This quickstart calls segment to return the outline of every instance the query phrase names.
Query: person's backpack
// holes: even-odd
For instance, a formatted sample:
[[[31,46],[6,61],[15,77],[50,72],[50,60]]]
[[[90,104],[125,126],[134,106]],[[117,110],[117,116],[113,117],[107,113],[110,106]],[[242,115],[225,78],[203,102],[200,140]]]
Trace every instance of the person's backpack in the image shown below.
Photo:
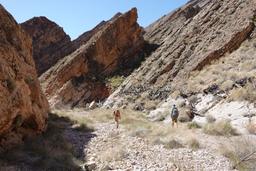
[[[177,119],[179,114],[178,110],[176,106],[174,106],[172,110],[171,116],[173,119]]]

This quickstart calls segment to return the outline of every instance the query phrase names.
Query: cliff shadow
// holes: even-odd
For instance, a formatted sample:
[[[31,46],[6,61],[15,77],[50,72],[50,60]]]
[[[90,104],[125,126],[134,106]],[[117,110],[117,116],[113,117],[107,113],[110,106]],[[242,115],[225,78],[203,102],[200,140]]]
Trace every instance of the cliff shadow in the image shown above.
[[[31,138],[25,139],[23,144],[16,147],[1,154],[0,155],[0,170],[5,170],[11,167],[16,169],[14,170],[77,170],[81,170],[81,165],[85,162],[86,158],[84,151],[90,139],[94,137],[93,130],[85,125],[79,125],[74,121],[67,117],[61,117],[55,114],[49,114],[48,127],[46,131],[42,134],[38,136]]]
[[[119,68],[113,75],[122,75],[126,77],[130,75],[133,71],[141,66],[142,62],[146,60],[151,54],[155,52],[160,45],[158,44],[150,43],[146,41],[145,42],[143,48],[134,56],[132,60],[128,58],[127,59],[122,61],[118,64]]]

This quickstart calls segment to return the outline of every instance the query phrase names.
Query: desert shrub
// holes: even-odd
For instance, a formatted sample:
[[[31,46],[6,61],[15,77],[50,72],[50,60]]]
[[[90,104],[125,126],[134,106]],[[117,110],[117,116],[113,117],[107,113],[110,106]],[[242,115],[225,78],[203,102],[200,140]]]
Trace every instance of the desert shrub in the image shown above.
[[[193,138],[189,140],[188,143],[188,144],[190,148],[195,150],[200,148],[200,144],[198,140],[194,138]]]
[[[97,155],[101,161],[102,162],[103,162],[120,161],[127,156],[127,152],[124,150],[126,149],[122,144],[120,145],[115,145],[115,147],[110,148],[110,149],[99,152]]]
[[[143,137],[143,138],[147,136],[149,134],[150,130],[146,128],[142,127],[140,127],[130,132],[130,135],[136,137],[136,136],[139,137]]]
[[[187,124],[188,129],[197,129],[202,127],[195,122],[191,122]]]
[[[184,146],[178,141],[174,139],[171,139],[171,140],[164,142],[164,147],[168,149],[172,149],[183,148]]]
[[[203,132],[210,135],[225,136],[230,136],[237,135],[237,133],[235,129],[231,126],[230,122],[226,121],[219,121],[221,122],[210,123],[206,124],[203,128]]]
[[[222,90],[228,90],[232,88],[234,83],[232,80],[227,80],[223,82],[220,87]]]
[[[256,123],[254,123],[250,122],[247,126],[247,129],[250,134],[255,134],[256,136]]]
[[[164,139],[160,137],[155,137],[153,141],[153,144],[161,145],[160,144],[164,146],[164,148],[169,149],[173,149],[182,148],[184,147],[179,141],[174,139],[164,138]]]
[[[195,95],[193,95],[188,98],[188,99],[191,104],[196,104],[198,100],[198,97]]]
[[[220,150],[225,157],[229,158],[232,163],[233,167],[233,169],[236,169],[244,171],[252,171],[256,170],[256,164],[255,166],[256,160],[256,146],[255,139],[254,139],[249,136],[244,136],[235,139],[229,140],[228,143],[220,147]]]
[[[148,110],[152,110],[156,109],[156,107],[158,103],[157,101],[149,100],[145,101],[145,103],[144,108]]]
[[[165,147],[163,148],[170,149],[176,149],[185,147],[182,145],[184,144],[181,144],[178,140],[172,139],[167,138],[155,137],[152,143],[156,145],[162,145]]]
[[[229,96],[229,101],[234,101],[236,100],[241,101],[245,100],[251,102],[255,102],[256,98],[256,92],[252,84],[248,84],[244,87],[243,87],[235,89],[232,90]]]
[[[217,120],[211,115],[207,115],[206,118],[207,122],[209,123],[213,123]]]
[[[114,90],[118,88],[122,83],[125,79],[125,77],[121,76],[114,76],[112,77],[107,79],[107,82],[110,86],[112,90]]]

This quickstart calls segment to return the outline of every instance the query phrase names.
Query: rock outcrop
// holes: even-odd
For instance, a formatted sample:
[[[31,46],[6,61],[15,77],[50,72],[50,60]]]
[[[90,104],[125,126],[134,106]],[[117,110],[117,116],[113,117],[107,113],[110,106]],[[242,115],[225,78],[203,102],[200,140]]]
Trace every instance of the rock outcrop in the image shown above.
[[[45,129],[49,110],[48,103],[40,88],[40,85],[37,76],[34,62],[32,56],[32,42],[30,38],[16,22],[10,14],[0,4],[0,78],[0,104],[1,102],[0,111],[0,150],[7,148],[21,141],[23,137],[33,135],[41,132]]]
[[[123,14],[119,13],[107,22],[103,22],[96,27],[91,31],[84,34],[72,43],[75,47],[80,46],[75,51],[62,59],[45,73],[40,78],[44,90],[50,101],[51,105],[56,107],[63,104],[71,106],[84,105],[88,102],[102,100],[109,96],[109,91],[104,81],[105,78],[114,74],[120,71],[124,71],[128,69],[131,69],[141,61],[143,54],[143,50],[145,43],[143,37],[143,30],[137,23],[137,9],[133,9]]]
[[[126,105],[125,103],[133,104],[139,103],[145,106],[147,101],[159,103],[166,99],[176,90],[178,90],[187,96],[186,81],[189,78],[192,71],[198,71],[215,61],[240,47],[241,43],[248,39],[255,27],[255,18],[256,2],[249,0],[240,0],[236,1],[224,0],[190,0],[187,4],[173,12],[163,17],[146,28],[145,38],[148,42],[160,45],[136,71],[131,74],[124,82],[117,91],[110,96],[105,104],[110,106],[115,105],[119,106]]]
[[[32,37],[33,43],[33,58],[34,58],[38,74],[39,75],[40,75],[50,68],[52,66],[57,63],[57,61],[70,53],[75,50],[71,42],[70,37],[66,34],[62,28],[55,23],[51,21],[45,17],[35,17],[21,24],[22,28]]]

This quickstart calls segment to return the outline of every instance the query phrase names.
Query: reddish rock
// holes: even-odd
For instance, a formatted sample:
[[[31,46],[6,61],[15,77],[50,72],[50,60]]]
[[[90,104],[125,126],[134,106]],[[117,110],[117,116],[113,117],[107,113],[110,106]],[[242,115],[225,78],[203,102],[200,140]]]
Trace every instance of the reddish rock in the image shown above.
[[[79,48],[69,55],[65,57],[40,77],[43,88],[52,106],[67,105],[74,106],[78,104],[84,105],[93,100],[102,100],[109,96],[109,91],[104,82],[104,79],[120,70],[124,70],[138,63],[141,59],[139,54],[141,53],[144,47],[143,30],[137,23],[137,9],[133,9],[125,14],[118,14],[110,20],[99,25],[91,31],[75,40],[76,44],[80,45]]]
[[[39,75],[40,75],[50,68],[52,66],[57,63],[57,61],[70,53],[75,50],[71,42],[70,37],[66,34],[62,28],[55,23],[51,21],[45,17],[35,17],[21,24],[22,28],[32,37],[33,43],[33,58],[34,58],[38,74]]]
[[[32,56],[32,42],[30,38],[16,22],[10,14],[0,4],[0,78],[0,138],[0,148],[7,148],[19,142],[25,136],[33,135],[41,132],[45,130],[49,107],[48,108],[48,103],[40,88],[40,85],[37,76],[34,62]]]

